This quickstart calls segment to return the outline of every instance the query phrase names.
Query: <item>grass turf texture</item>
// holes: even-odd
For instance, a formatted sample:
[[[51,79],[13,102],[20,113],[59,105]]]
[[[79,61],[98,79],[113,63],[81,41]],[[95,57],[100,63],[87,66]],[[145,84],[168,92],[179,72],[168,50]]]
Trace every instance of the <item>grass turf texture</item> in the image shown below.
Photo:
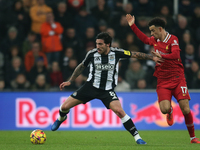
[[[133,137],[126,131],[58,131],[54,132],[50,131],[44,131],[47,136],[47,141],[42,145],[35,145],[31,143],[29,138],[31,131],[0,131],[0,150],[36,150],[34,149],[41,150],[65,150],[63,149],[72,150],[134,150],[190,150],[188,149],[195,150],[200,150],[200,144],[191,144],[189,139],[188,132],[184,130],[184,131],[180,130],[180,131],[175,130],[167,131],[139,131],[141,136],[147,143],[147,145],[137,145]],[[196,136],[200,138],[200,130],[196,130]]]

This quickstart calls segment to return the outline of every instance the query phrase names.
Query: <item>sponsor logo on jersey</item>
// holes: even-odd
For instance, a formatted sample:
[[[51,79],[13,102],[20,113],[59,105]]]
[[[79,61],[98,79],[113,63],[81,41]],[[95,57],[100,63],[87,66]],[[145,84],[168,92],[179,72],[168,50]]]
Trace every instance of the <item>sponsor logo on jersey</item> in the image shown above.
[[[106,64],[95,64],[95,68],[98,70],[114,70],[114,64],[108,64],[110,63]]]
[[[173,41],[175,42],[171,44],[172,46],[175,45],[179,45],[177,41],[175,40]]]
[[[128,51],[124,50],[124,54],[130,56],[130,54],[131,56],[130,51]]]
[[[154,46],[157,46],[157,44],[154,44]]]

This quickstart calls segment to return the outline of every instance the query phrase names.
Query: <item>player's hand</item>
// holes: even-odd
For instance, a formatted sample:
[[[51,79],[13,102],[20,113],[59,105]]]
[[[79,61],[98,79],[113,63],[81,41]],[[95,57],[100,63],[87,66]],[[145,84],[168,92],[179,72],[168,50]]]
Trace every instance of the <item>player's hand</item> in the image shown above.
[[[157,52],[152,51],[152,54],[160,58],[162,58],[162,56]]]
[[[156,64],[161,65],[162,61],[163,62],[165,61],[163,59],[156,56],[153,56],[153,60]]]
[[[60,87],[60,91],[61,90],[66,86],[72,85],[71,84],[71,82],[70,81],[66,81],[66,82],[61,83],[59,87]]]
[[[128,21],[129,26],[132,26],[135,22],[135,17],[130,15],[131,14],[127,14],[126,17],[127,23]]]

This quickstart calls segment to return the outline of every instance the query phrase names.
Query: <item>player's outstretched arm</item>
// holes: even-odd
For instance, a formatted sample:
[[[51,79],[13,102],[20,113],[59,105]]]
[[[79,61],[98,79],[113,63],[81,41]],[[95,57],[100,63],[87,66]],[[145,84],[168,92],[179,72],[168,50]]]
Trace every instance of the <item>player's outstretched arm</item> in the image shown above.
[[[139,52],[131,52],[132,54],[132,56],[130,57],[139,59],[152,60],[156,62],[156,63],[160,65],[161,61],[162,63],[163,61],[161,58],[163,57],[159,56],[154,56],[152,55]]]
[[[72,75],[69,80],[60,84],[60,90],[61,90],[66,86],[72,85],[71,84],[71,82],[75,80],[83,71],[85,69],[85,65],[84,67],[83,63],[80,63],[75,69]]]

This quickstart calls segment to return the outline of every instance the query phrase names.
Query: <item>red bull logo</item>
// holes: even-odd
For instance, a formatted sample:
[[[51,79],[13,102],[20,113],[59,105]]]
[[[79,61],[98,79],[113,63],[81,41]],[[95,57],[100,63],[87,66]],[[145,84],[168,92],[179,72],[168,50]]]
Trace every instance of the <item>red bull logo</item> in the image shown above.
[[[85,128],[89,126],[92,126],[96,128],[107,128],[118,127],[120,128],[122,126],[120,118],[115,115],[112,111],[107,109],[104,107],[92,107],[90,102],[88,102],[88,103],[84,105],[82,104],[75,107],[71,109],[70,114],[68,114],[68,119],[64,122],[62,123],[61,128],[67,128],[71,126],[71,127],[76,128]],[[57,118],[59,114],[59,107],[55,107],[51,109],[47,107],[43,106],[41,107],[37,107],[35,102],[33,99],[27,98],[17,98],[16,103],[16,126],[19,127],[24,128],[37,127],[43,128],[47,127],[53,123]],[[67,97],[61,97],[60,100],[60,104],[61,104],[65,101]],[[122,103],[122,99],[120,99],[121,101]]]
[[[144,121],[149,124],[154,123],[158,125],[159,126],[164,127],[168,127],[168,125],[166,121],[166,115],[161,113],[159,106],[158,101],[154,102],[156,103],[150,104],[140,109],[137,109],[137,105],[133,104],[131,104],[131,113],[134,117],[132,119],[134,123]],[[171,101],[172,107],[173,107],[173,111],[174,123],[176,123],[181,124],[185,122],[184,117],[180,108],[178,104],[173,101]],[[192,106],[191,112],[193,116],[193,120],[194,124],[200,124],[200,118],[196,117],[199,115],[199,104],[197,103]]]

